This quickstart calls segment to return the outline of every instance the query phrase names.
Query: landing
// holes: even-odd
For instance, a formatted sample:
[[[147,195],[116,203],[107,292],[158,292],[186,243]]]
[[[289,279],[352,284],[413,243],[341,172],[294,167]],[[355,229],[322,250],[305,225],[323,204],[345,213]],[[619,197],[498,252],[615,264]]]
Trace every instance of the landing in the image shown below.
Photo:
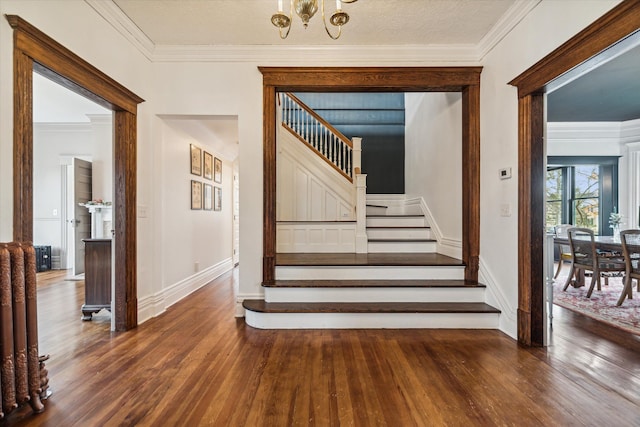
[[[370,253],[366,254],[346,253],[278,253],[276,256],[276,265],[279,266],[465,266],[462,260],[436,253]]]

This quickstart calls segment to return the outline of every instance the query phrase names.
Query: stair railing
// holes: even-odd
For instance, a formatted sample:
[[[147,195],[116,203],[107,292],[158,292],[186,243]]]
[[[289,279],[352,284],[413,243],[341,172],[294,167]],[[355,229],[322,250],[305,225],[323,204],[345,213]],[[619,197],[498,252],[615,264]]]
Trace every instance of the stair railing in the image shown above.
[[[350,140],[291,93],[281,93],[280,113],[282,125],[353,184],[354,169],[361,166],[354,163],[353,145]]]

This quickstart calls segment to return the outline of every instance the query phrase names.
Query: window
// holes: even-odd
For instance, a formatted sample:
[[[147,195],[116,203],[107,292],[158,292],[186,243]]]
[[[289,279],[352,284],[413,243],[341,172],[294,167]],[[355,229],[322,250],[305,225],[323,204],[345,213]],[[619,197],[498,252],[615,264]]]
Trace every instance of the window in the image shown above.
[[[608,223],[609,215],[617,205],[617,157],[549,157],[548,162],[546,186],[546,226],[550,231],[556,224],[572,224],[579,227],[589,228],[599,235],[611,235],[612,231]]]

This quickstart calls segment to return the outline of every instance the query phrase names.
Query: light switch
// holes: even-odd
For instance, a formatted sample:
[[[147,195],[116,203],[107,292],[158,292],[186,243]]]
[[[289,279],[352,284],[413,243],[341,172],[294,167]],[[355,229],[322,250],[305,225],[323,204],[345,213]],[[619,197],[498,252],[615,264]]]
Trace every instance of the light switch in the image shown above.
[[[507,203],[504,203],[500,205],[500,215],[503,217],[510,217],[511,215],[511,204]]]

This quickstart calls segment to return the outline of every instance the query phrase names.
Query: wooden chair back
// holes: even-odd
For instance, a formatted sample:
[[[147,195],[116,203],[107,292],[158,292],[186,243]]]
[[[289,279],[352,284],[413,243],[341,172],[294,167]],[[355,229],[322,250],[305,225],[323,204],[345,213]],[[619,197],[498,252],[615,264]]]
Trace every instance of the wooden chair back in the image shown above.
[[[574,266],[579,267],[583,267],[592,270],[597,270],[597,255],[593,230],[586,228],[572,227],[567,230],[567,234],[570,245],[572,260]]]
[[[635,278],[640,279],[640,229],[632,229],[628,230],[620,231],[620,237],[626,268],[625,274]]]

